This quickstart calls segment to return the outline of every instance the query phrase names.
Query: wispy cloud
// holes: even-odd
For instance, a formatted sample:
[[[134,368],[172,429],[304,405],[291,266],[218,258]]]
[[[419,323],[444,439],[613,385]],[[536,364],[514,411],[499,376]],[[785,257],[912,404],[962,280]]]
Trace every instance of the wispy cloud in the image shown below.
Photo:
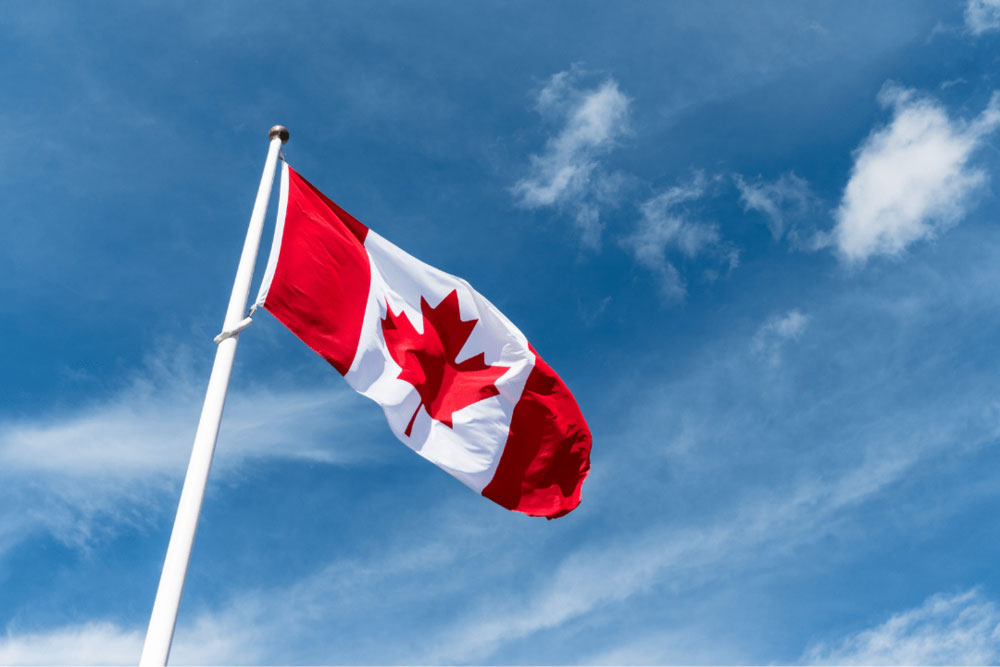
[[[794,309],[741,336],[722,337],[693,364],[699,370],[639,401],[626,421],[636,425],[614,442],[616,455],[602,465],[605,480],[629,479],[632,488],[625,498],[617,480],[590,488],[590,502],[607,504],[610,511],[634,511],[630,498],[658,498],[663,517],[642,534],[612,535],[586,544],[528,587],[526,595],[494,596],[441,632],[451,640],[426,656],[425,662],[476,662],[539,632],[556,632],[592,615],[641,606],[643,600],[702,596],[723,578],[730,582],[741,573],[801,564],[803,552],[832,535],[849,535],[867,524],[883,502],[906,495],[900,486],[932,473],[927,463],[943,456],[968,455],[988,449],[997,435],[990,375],[962,378],[960,391],[938,388],[922,400],[907,396],[898,401],[885,395],[884,374],[891,372],[899,383],[917,382],[929,368],[948,367],[949,358],[925,354],[923,334],[873,344],[868,329],[874,319],[917,333],[927,325],[908,312],[891,310],[867,293],[846,297],[831,295],[812,305],[809,316]],[[750,351],[757,336],[784,342],[813,333],[818,356],[797,351],[781,373],[762,377]],[[689,522],[670,511],[707,486],[724,496],[725,479],[739,479],[739,485],[718,513]],[[656,663],[687,662],[706,647],[661,645],[650,654]],[[919,310],[934,314],[949,307],[963,313],[970,305],[934,301],[950,298],[947,290],[929,295]],[[759,662],[775,656],[727,656],[731,662]],[[911,293],[913,280],[900,279],[899,293]],[[643,474],[634,476],[636,451],[642,460]],[[921,359],[895,370],[901,354],[903,359]],[[992,302],[988,286],[977,297]],[[623,395],[635,401],[634,387]]]
[[[878,95],[883,107],[893,108],[893,118],[889,125],[875,129],[856,151],[853,169],[837,211],[832,240],[843,259],[849,262],[862,262],[876,254],[897,255],[913,242],[929,237],[955,223],[965,214],[971,194],[986,181],[986,173],[969,164],[970,158],[1000,123],[1000,94],[994,93],[986,109],[970,122],[950,119],[939,102],[889,82]]]
[[[764,217],[773,239],[777,241],[786,237],[793,246],[804,249],[814,249],[817,243],[815,230],[811,235],[807,233],[807,216],[815,211],[817,201],[806,181],[792,172],[787,172],[774,181],[766,181],[759,177],[755,180],[749,181],[739,174],[735,174],[735,181],[740,194],[740,199],[745,211],[756,211]]]
[[[124,627],[114,622],[89,622],[83,624],[58,627],[36,632],[20,633],[8,628],[5,636],[0,636],[0,665],[134,665],[140,658],[146,627]],[[196,665],[260,663],[264,660],[263,644],[259,632],[275,629],[260,621],[269,613],[260,607],[257,600],[246,598],[219,614],[201,614],[190,623],[184,623],[179,627],[171,650],[170,663]]]
[[[754,336],[751,342],[751,348],[753,353],[773,364],[779,362],[782,346],[801,337],[808,324],[809,318],[797,310],[792,310],[784,315],[774,317],[765,322]]]
[[[676,664],[699,665],[725,665],[748,664],[746,652],[734,642],[713,640],[704,636],[688,627],[679,626],[672,628],[660,628],[653,632],[637,637],[617,638],[607,643],[597,652],[587,656],[577,664],[598,665],[659,665]]]
[[[554,74],[538,95],[536,107],[540,114],[560,124],[560,130],[547,141],[544,152],[531,156],[530,174],[513,185],[513,192],[520,205],[529,208],[558,207],[572,214],[584,247],[599,248],[604,225],[600,218],[600,207],[615,200],[623,182],[622,175],[603,170],[598,159],[611,150],[627,131],[630,101],[620,90],[617,82],[610,78],[594,88],[582,88],[584,73],[578,68]]]
[[[11,501],[0,503],[0,553],[36,531],[47,531],[68,545],[85,546],[97,536],[93,531],[145,521],[148,508],[177,500],[172,493],[183,476],[200,410],[207,376],[194,372],[184,350],[174,350],[172,355],[152,359],[110,396],[73,409],[0,423],[0,498]],[[224,477],[249,460],[269,458],[297,459],[330,464],[348,464],[371,460],[372,454],[339,439],[336,447],[326,446],[324,434],[332,434],[336,427],[355,423],[350,411],[336,408],[351,396],[348,391],[324,387],[279,389],[258,386],[231,390],[212,477]]]
[[[319,661],[333,650],[347,662],[376,654],[379,662],[468,663],[493,657],[506,645],[542,631],[553,630],[596,611],[641,596],[666,585],[676,594],[747,569],[834,531],[839,524],[831,519],[871,499],[900,478],[920,456],[867,460],[838,477],[810,481],[740,506],[738,510],[707,524],[668,530],[661,526],[624,539],[595,541],[575,551],[528,583],[528,590],[505,596],[494,594],[483,600],[458,599],[456,610],[420,632],[396,637],[392,646],[366,647],[350,643],[345,636],[354,620],[394,613],[411,614],[431,597],[444,598],[450,594],[440,575],[454,570],[459,555],[453,545],[466,541],[444,529],[419,548],[405,547],[406,539],[371,560],[336,561],[286,587],[243,591],[216,608],[202,609],[178,628],[171,661],[177,664],[248,663]],[[143,629],[107,623],[94,623],[23,634],[8,629],[6,638],[0,639],[0,661],[34,664],[129,663],[137,659]],[[497,534],[477,538],[496,547]],[[485,554],[475,560],[482,578]],[[351,599],[346,606],[335,601]]]
[[[614,540],[614,544],[585,548],[568,557],[529,596],[511,600],[489,600],[479,612],[464,614],[462,620],[443,631],[450,641],[441,643],[420,662],[470,663],[494,654],[502,646],[542,631],[551,630],[600,609],[640,596],[660,587],[668,587],[674,594],[695,588],[774,559],[839,530],[839,522],[834,520],[872,500],[903,477],[921,458],[920,454],[889,453],[872,457],[840,475],[825,479],[812,479],[753,502],[746,501],[726,517],[710,524],[674,530],[654,529],[634,538]]]
[[[415,607],[426,611],[426,599],[441,599],[453,592],[456,561],[471,552],[481,560],[495,534],[487,525],[464,527],[450,516],[451,508],[429,508],[439,529],[429,538],[423,529],[400,527],[391,543],[364,557],[336,559],[290,583],[239,590],[218,604],[191,609],[179,621],[170,655],[170,664],[273,664],[341,662],[353,665],[371,661],[376,654],[382,662],[410,664],[421,632],[378,625],[396,612],[408,617],[405,628],[416,625],[412,617]],[[138,660],[145,631],[144,618],[133,625],[105,621],[62,626],[39,631],[20,631],[14,623],[0,639],[0,664],[134,664]],[[377,647],[354,642],[359,624],[371,635],[390,634]],[[471,539],[475,544],[458,551],[455,546]]]
[[[941,275],[925,281],[933,288],[919,291],[921,303],[898,309],[899,296],[913,294],[914,275],[900,276],[892,294],[829,293],[810,303],[808,331],[822,354],[815,358],[789,346],[781,370],[763,379],[750,349],[760,326],[737,326],[704,348],[690,368],[636,396],[633,380],[622,396],[607,388],[608,403],[633,405],[616,435],[605,437],[606,456],[586,500],[607,516],[624,516],[639,498],[651,518],[640,531],[629,525],[594,532],[590,522],[541,527],[531,534],[533,554],[544,553],[545,567],[530,569],[508,555],[524,545],[525,533],[490,520],[458,518],[476,507],[424,507],[398,522],[391,539],[351,558],[334,559],[285,585],[263,583],[255,590],[237,589],[182,618],[174,662],[244,663],[341,661],[394,663],[503,662],[550,661],[539,657],[537,645],[516,654],[527,638],[607,625],[618,612],[661,610],[666,597],[680,604],[752,580],[759,585],[777,570],[783,578],[802,566],[804,553],[841,541],[864,552],[873,515],[907,497],[900,487],[940,473],[932,461],[970,456],[996,441],[994,369],[948,382],[952,345],[928,344],[928,316],[947,321],[950,327],[969,326],[968,313],[993,307],[997,269],[992,259],[945,274],[968,290],[960,303]],[[712,662],[766,662],[772,653],[711,652],[702,615],[692,622],[688,641],[643,647],[651,662],[693,662],[698,655]],[[557,654],[566,663],[620,656],[622,661],[641,662],[642,655],[624,645],[631,634],[665,637],[677,627],[662,616],[648,624],[622,630],[622,648],[595,644]],[[37,635],[10,627],[0,647],[38,650],[38,662],[54,662],[44,640],[78,632],[76,626]],[[774,335],[788,338],[804,331],[791,310],[773,320]],[[142,628],[118,625],[103,633],[126,647],[136,644]],[[887,373],[902,387],[915,386],[913,395],[892,396],[884,390]],[[708,489],[715,499],[711,507],[683,503]],[[914,510],[900,517],[909,533],[926,515]],[[873,342],[871,325],[893,334]],[[673,444],[680,436],[692,440],[682,453]],[[426,613],[429,598],[438,600],[435,614]],[[553,546],[554,528],[568,539]],[[930,375],[933,389],[919,384]],[[696,517],[676,508],[694,508]]]
[[[89,623],[81,625],[62,627],[35,633],[13,634],[8,630],[6,636],[0,636],[0,665],[87,665],[100,664],[115,665],[136,664],[141,650],[142,636],[138,631],[125,631],[111,623]]]
[[[821,643],[811,646],[803,656],[802,662],[808,664],[870,665],[970,665],[995,664],[1000,657],[1000,608],[976,589],[954,595],[935,595],[916,608],[895,615],[876,627],[864,630],[829,644]]]
[[[641,216],[632,233],[620,242],[630,252],[637,263],[657,276],[660,292],[666,300],[681,300],[687,292],[686,282],[670,256],[675,254],[688,261],[707,254],[722,259],[730,271],[738,265],[738,252],[723,243],[717,223],[697,219],[686,206],[704,196],[711,182],[699,171],[689,182],[671,187],[641,204],[639,208]]]
[[[965,10],[964,17],[966,26],[973,35],[980,35],[989,31],[1000,30],[1000,0],[968,0]]]

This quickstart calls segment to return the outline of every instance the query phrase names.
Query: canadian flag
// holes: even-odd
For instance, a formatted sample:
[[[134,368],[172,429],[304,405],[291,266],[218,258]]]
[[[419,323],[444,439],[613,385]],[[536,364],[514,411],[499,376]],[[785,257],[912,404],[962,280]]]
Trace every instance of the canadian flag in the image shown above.
[[[536,352],[519,329],[464,280],[434,268],[409,255],[352,217],[283,162],[275,237],[257,302],[340,372],[351,387],[381,405],[393,433],[406,445],[484,496],[509,509],[550,519],[566,514],[579,504],[581,486],[588,472],[591,435],[576,402],[564,383]]]

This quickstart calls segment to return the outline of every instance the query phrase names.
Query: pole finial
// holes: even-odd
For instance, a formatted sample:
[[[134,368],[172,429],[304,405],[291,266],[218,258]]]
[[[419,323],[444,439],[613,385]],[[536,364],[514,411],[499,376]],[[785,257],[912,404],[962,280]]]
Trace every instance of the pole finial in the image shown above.
[[[283,144],[288,142],[289,138],[289,131],[283,125],[275,125],[269,130],[268,137],[270,141],[278,137]]]

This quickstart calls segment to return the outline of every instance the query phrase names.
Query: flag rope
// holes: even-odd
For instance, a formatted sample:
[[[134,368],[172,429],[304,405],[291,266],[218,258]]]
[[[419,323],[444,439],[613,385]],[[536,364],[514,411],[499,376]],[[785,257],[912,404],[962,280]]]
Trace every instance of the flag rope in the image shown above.
[[[216,336],[213,340],[218,345],[224,340],[238,334],[249,326],[253,322],[252,317],[248,316],[233,327],[228,329],[225,329]]]

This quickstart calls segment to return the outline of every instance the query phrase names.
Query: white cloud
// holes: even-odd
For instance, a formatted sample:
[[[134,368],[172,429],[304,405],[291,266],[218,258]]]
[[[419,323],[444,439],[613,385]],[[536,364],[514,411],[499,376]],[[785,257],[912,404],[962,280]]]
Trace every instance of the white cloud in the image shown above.
[[[1000,610],[994,602],[984,597],[980,591],[973,589],[957,595],[935,595],[916,608],[893,616],[885,622],[875,627],[847,637],[833,645],[817,644],[807,650],[801,661],[810,664],[870,665],[966,665],[995,664],[1000,658]]]
[[[870,499],[905,473],[918,456],[902,460],[890,456],[882,460],[867,460],[840,476],[812,481],[746,503],[713,523],[666,530],[660,526],[629,538],[603,541],[578,549],[529,584],[526,591],[469,602],[460,579],[462,601],[451,619],[377,647],[346,643],[338,648],[338,633],[349,633],[352,623],[400,610],[406,617],[432,597],[447,599],[450,576],[461,554],[454,544],[477,544],[488,550],[497,537],[491,524],[462,529],[476,534],[455,534],[459,522],[438,520],[434,523],[446,527],[416,549],[412,535],[400,535],[399,544],[388,545],[376,559],[338,560],[288,586],[240,592],[218,608],[201,610],[179,625],[171,655],[172,664],[262,664],[276,661],[319,662],[333,650],[345,662],[358,662],[377,654],[380,662],[467,663],[490,657],[507,644],[545,630],[552,630],[594,611],[647,593],[666,584],[676,593],[734,573],[760,559],[762,551],[789,550],[829,533],[837,524],[831,518]],[[9,630],[0,643],[0,661],[34,664],[134,663],[140,649],[142,630],[110,624],[89,624],[21,634]],[[669,647],[659,653],[664,662],[671,658]],[[475,560],[478,576],[482,576],[480,556]]]
[[[455,534],[459,522],[435,520],[433,524],[447,527],[428,540],[400,534],[398,544],[387,545],[376,558],[335,561],[288,586],[240,592],[217,608],[200,610],[179,625],[171,655],[172,664],[263,664],[277,661],[318,662],[335,654],[344,662],[380,661],[435,664],[476,662],[496,655],[504,646],[543,631],[557,629],[576,619],[666,586],[675,595],[752,568],[836,531],[844,512],[858,508],[903,477],[921,459],[921,453],[908,450],[865,459],[838,476],[825,475],[754,499],[744,498],[737,507],[712,522],[684,527],[656,527],[637,535],[582,546],[527,583],[526,590],[469,601],[462,578],[449,577],[463,557],[454,544],[478,544],[484,550],[495,546],[497,536],[491,523],[461,529],[475,534]],[[32,664],[135,663],[141,644],[141,630],[106,624],[87,624],[22,635],[9,630],[0,643],[0,663],[15,662]],[[450,600],[448,586],[459,585],[456,613],[386,644],[363,645],[347,640],[353,624],[399,612],[408,618],[432,597]],[[668,662],[710,649],[691,636],[688,641],[647,647],[652,662]],[[633,645],[627,653],[620,647],[612,653],[631,662],[642,662]],[[483,577],[481,555],[474,559],[477,577]],[[740,662],[739,653],[729,653],[730,662]],[[397,629],[389,615],[386,631]]]
[[[527,598],[520,597],[506,605],[501,600],[486,600],[480,614],[466,613],[459,622],[441,632],[450,640],[437,642],[437,648],[417,662],[474,662],[495,653],[501,646],[544,630],[551,630],[600,609],[666,586],[673,594],[737,572],[765,560],[770,562],[783,551],[791,552],[838,529],[836,519],[877,496],[905,475],[921,459],[921,452],[883,454],[865,460],[839,476],[804,481],[791,488],[783,488],[753,502],[746,500],[728,516],[713,524],[669,530],[654,529],[633,538],[579,550],[563,561]],[[668,655],[662,662],[673,662]]]
[[[434,576],[449,572],[463,552],[454,546],[472,537],[480,547],[469,547],[467,551],[488,550],[495,533],[489,524],[464,528],[450,517],[451,508],[431,508],[442,528],[432,538],[400,528],[394,537],[398,540],[367,557],[335,560],[288,585],[238,591],[220,605],[191,610],[181,615],[170,653],[170,665],[330,663],[362,664],[376,654],[374,647],[354,644],[351,634],[360,622],[370,632],[378,632],[372,624],[390,614],[393,608],[426,609],[426,600],[448,594],[449,584]],[[145,629],[145,618],[130,627],[110,622],[92,622],[23,633],[9,626],[0,640],[0,664],[135,664],[140,656]],[[411,637],[400,638],[398,625],[385,629],[396,636],[377,647],[381,659],[393,663],[413,663]]]
[[[78,625],[63,626],[32,633],[17,633],[8,628],[6,636],[0,638],[0,665],[135,665],[140,658],[146,627],[127,629],[110,622],[91,622]],[[218,616],[203,614],[189,624],[182,624],[175,637],[170,655],[170,665],[244,664],[261,662],[261,636],[256,635],[262,628],[260,618],[265,616],[264,611],[243,600],[243,607],[235,607]]]
[[[994,30],[1000,30],[1000,0],[968,0],[964,15],[966,26],[973,34],[977,35]]]
[[[600,206],[614,201],[623,179],[620,175],[604,173],[597,159],[613,148],[620,137],[628,131],[629,98],[622,93],[615,79],[608,79],[595,88],[584,89],[579,86],[582,73],[575,68],[554,75],[538,95],[536,108],[543,116],[556,119],[561,125],[559,132],[548,140],[544,152],[531,157],[530,175],[514,184],[513,192],[521,205],[530,208],[556,206],[570,211],[580,233],[583,245],[592,248],[600,247],[603,223],[600,219]]]
[[[690,526],[657,526],[638,535],[581,546],[529,583],[526,590],[466,601],[463,577],[456,577],[456,563],[462,552],[454,544],[479,545],[481,549],[495,548],[495,526],[489,522],[466,524],[437,515],[427,524],[443,527],[429,540],[401,533],[398,544],[386,545],[377,557],[335,561],[289,586],[240,592],[218,608],[199,610],[179,626],[171,659],[173,664],[264,663],[278,660],[317,661],[337,650],[346,663],[377,655],[380,662],[465,663],[485,659],[511,643],[667,585],[676,594],[764,562],[773,563],[776,555],[829,534],[841,523],[833,519],[873,498],[904,476],[921,457],[921,448],[910,446],[900,451],[883,451],[873,458],[863,457],[851,470],[802,481],[761,497],[747,498],[713,521]],[[22,634],[8,630],[6,639],[0,639],[0,663],[130,663],[137,658],[142,630],[106,624],[90,624]],[[431,596],[448,600],[448,585],[458,585],[463,600],[448,619],[395,641],[391,647],[348,643],[338,650],[334,627],[350,633],[351,623],[381,616],[390,608],[408,616]],[[674,644],[660,652],[666,662],[682,645]],[[469,560],[482,577],[482,555]]]
[[[805,239],[802,227],[804,219],[814,207],[815,199],[806,181],[792,172],[780,176],[776,181],[768,182],[760,178],[750,183],[739,174],[735,175],[736,185],[740,192],[740,199],[746,211],[754,210],[764,216],[773,239],[778,240],[786,236],[793,245],[811,249],[816,243],[815,239]]]
[[[729,637],[726,641],[708,640],[704,635],[689,627],[658,628],[655,632],[637,637],[616,637],[594,653],[576,663],[599,666],[614,665],[660,665],[675,664],[698,665],[728,665],[747,664],[746,652]]]
[[[155,359],[111,396],[74,410],[0,423],[0,555],[18,541],[44,530],[68,545],[85,547],[103,531],[150,520],[148,509],[176,502],[175,491],[184,474],[202,402],[208,367],[203,374],[192,372],[189,362]],[[326,447],[322,435],[359,418],[336,406],[349,398],[351,392],[326,387],[274,389],[257,386],[231,389],[213,468],[213,479],[224,478],[249,460],[267,458],[297,459],[332,464],[349,464],[372,459],[363,448],[338,438],[336,447]],[[174,350],[169,359],[186,359],[183,350]]]
[[[995,93],[984,111],[971,122],[952,121],[940,103],[890,83],[885,85],[879,95],[880,103],[895,111],[890,125],[874,130],[856,151],[854,166],[837,212],[833,239],[841,256],[849,262],[863,262],[875,254],[897,255],[912,243],[956,223],[966,211],[970,196],[986,179],[985,173],[969,165],[970,158],[986,137],[1000,125],[1000,94]]]
[[[633,233],[622,240],[622,245],[631,252],[636,262],[657,276],[661,293],[667,300],[679,300],[686,295],[686,284],[680,272],[668,257],[671,252],[678,253],[685,259],[692,260],[707,253],[723,256],[731,271],[738,262],[738,252],[723,246],[717,224],[693,219],[684,209],[684,205],[699,199],[704,195],[709,183],[704,174],[698,172],[690,182],[670,188],[639,205],[641,216]]]
[[[781,350],[786,343],[800,338],[808,324],[809,318],[797,310],[792,310],[784,315],[773,317],[763,324],[754,336],[751,343],[751,350],[757,355],[773,364],[778,362]]]
[[[809,311],[824,358],[841,350],[852,359],[839,383],[803,367],[799,376],[761,378],[746,352],[752,333],[737,328],[706,348],[685,372],[636,401],[633,386],[624,394],[633,407],[611,445],[618,454],[602,462],[602,473],[589,481],[586,504],[607,513],[634,511],[636,498],[665,504],[643,507],[656,520],[643,531],[613,530],[594,540],[586,529],[552,551],[552,529],[573,530],[573,523],[541,527],[531,540],[546,553],[548,567],[528,569],[502,555],[523,542],[525,533],[490,520],[457,519],[480,506],[437,508],[423,519],[400,521],[391,541],[349,560],[338,560],[286,586],[239,592],[213,609],[194,609],[179,628],[173,663],[317,663],[334,657],[342,663],[551,662],[527,638],[603,627],[610,617],[663,607],[662,600],[704,599],[720,588],[744,595],[741,581],[761,582],[780,570],[780,586],[801,567],[807,548],[822,549],[826,543],[842,543],[863,552],[880,503],[896,504],[898,487],[926,476],[937,479],[937,456],[955,457],[996,442],[996,411],[983,414],[983,404],[995,404],[991,375],[964,378],[956,392],[947,386],[929,393],[926,404],[904,396],[901,404],[884,401],[882,345],[865,348],[870,336],[858,332],[883,310],[909,331],[915,322],[886,306],[912,290],[912,280],[901,280],[898,294],[828,294]],[[582,662],[589,652],[609,650],[592,658],[635,662],[680,663],[764,663],[774,657],[740,641],[741,632],[727,639],[727,654],[715,653],[705,614],[690,614],[690,642],[634,645],[630,628],[621,629],[620,647],[590,644],[562,661]],[[936,279],[920,310],[950,320],[948,306],[965,313],[989,305],[998,270],[989,262],[951,277],[959,284],[978,287],[973,305],[955,302],[955,292]],[[670,509],[670,486],[699,490],[707,484],[720,496],[719,507],[693,517]],[[691,424],[692,452],[676,455],[672,425],[684,418]],[[640,639],[655,632],[668,640],[679,624],[663,616],[634,630]],[[771,478],[745,474],[750,450],[777,472]],[[924,528],[925,513],[916,508],[903,516],[908,534]],[[890,369],[901,387],[914,379],[909,363]],[[644,474],[631,476],[628,493],[616,481],[635,470],[638,451]],[[801,330],[787,314],[775,329],[785,335]],[[892,337],[894,356],[913,345],[913,339]],[[671,468],[671,484],[665,485],[657,465]],[[737,468],[740,483],[729,485],[726,469]],[[211,656],[195,653],[210,641],[215,641]],[[780,397],[804,394],[804,400],[789,404]],[[440,614],[424,614],[432,597]],[[831,415],[818,429],[816,411]],[[9,633],[8,642],[24,642],[25,635]],[[947,358],[922,360],[940,368]],[[623,403],[609,387],[607,401]],[[127,627],[115,631],[125,637],[136,629]],[[658,496],[644,493],[644,484],[654,487]],[[496,509],[482,504],[483,517]]]
[[[81,625],[58,628],[36,633],[13,634],[8,630],[7,635],[0,638],[0,665],[87,665],[100,664],[113,665],[136,664],[141,651],[142,635],[137,631],[124,631],[112,623],[90,623]]]

